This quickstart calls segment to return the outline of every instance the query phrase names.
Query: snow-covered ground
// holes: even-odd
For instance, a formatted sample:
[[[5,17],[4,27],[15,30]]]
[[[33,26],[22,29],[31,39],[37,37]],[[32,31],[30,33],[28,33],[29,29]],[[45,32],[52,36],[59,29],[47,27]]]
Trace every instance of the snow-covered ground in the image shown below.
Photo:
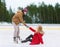
[[[43,37],[44,44],[42,45],[43,44],[37,45],[29,45],[30,42],[25,43],[21,43],[20,40],[18,44],[15,44],[13,41],[13,34],[14,30],[13,25],[9,24],[1,24],[0,22],[0,47],[60,47],[60,24],[27,24],[30,26],[34,28],[35,29],[38,25],[42,25],[43,29],[45,33]],[[21,25],[20,28],[20,36],[23,41],[27,36],[29,36],[31,34],[33,34],[30,30],[25,27],[26,26]]]

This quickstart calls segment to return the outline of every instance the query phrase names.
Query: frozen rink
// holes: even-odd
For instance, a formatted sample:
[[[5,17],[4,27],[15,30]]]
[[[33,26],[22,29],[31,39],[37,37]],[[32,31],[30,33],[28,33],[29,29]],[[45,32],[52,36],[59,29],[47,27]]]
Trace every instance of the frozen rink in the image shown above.
[[[6,25],[2,24],[4,25],[0,24],[0,47],[60,47],[60,24],[41,24],[39,25],[42,25],[43,29],[43,30],[45,33],[43,37],[44,44],[42,45],[43,44],[37,45],[29,45],[30,42],[25,43],[21,43],[20,40],[18,44],[15,44],[13,41],[13,34],[14,30],[13,25],[10,24]],[[32,32],[24,26],[22,24],[20,27],[20,36],[23,41],[27,36],[30,36],[28,35],[33,34],[33,32]],[[28,25],[34,28],[38,27],[36,26],[38,25],[40,24],[29,24]]]

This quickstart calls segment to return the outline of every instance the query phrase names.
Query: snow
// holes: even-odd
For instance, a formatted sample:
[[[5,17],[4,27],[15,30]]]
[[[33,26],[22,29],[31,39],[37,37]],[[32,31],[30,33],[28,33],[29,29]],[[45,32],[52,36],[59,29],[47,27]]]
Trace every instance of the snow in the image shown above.
[[[39,25],[42,25],[43,29],[45,33],[43,37],[44,44],[42,45],[43,44],[35,45],[29,45],[30,42],[22,43],[21,44],[20,40],[18,44],[15,44],[13,41],[13,34],[14,30],[13,25],[5,23],[3,24],[0,23],[0,47],[60,47],[60,24],[27,24],[30,26],[34,28],[35,28]],[[31,31],[24,26],[22,25],[20,25],[20,36],[23,41],[27,36],[30,36],[28,35],[33,34]]]

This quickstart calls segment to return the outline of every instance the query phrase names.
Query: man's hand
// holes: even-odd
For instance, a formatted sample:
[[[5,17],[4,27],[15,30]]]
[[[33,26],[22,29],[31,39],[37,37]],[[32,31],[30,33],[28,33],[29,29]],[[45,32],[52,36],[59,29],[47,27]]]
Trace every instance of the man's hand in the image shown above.
[[[25,21],[21,22],[25,25],[26,25]]]

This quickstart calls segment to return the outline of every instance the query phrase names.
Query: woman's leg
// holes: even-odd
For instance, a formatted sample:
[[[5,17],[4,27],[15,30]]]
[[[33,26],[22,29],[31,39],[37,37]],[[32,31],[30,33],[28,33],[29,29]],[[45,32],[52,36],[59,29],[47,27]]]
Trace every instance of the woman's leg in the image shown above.
[[[29,39],[33,37],[32,33],[31,35],[30,35],[25,39]]]
[[[33,35],[32,34],[28,36],[25,40],[21,41],[23,43],[30,41],[31,43]]]

